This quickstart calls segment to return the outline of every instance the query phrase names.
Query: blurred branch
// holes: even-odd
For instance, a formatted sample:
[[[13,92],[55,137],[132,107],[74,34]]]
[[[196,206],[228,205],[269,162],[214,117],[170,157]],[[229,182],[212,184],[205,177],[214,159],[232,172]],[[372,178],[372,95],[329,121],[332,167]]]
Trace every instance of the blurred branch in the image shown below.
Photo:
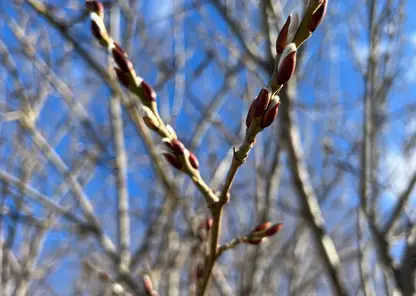
[[[125,145],[120,97],[112,97],[110,101],[110,111],[112,120],[113,136],[113,140],[116,152],[116,169],[117,203],[118,241],[118,245],[120,256],[120,270],[129,270],[130,266],[131,253],[130,252],[130,228],[129,205],[129,197],[127,187],[127,155],[125,149]],[[111,10],[111,14],[110,18],[111,24],[111,33],[115,36],[119,37],[120,17],[120,11],[118,7],[114,6]]]
[[[244,39],[244,33],[243,35],[244,30],[237,21],[236,22],[228,12],[228,8],[218,0],[209,0],[219,13],[224,20],[229,26],[237,38],[240,43],[243,47],[245,52],[252,61],[256,64],[260,66],[267,72],[273,72],[273,63],[267,60],[264,60],[256,54],[256,49],[251,46],[252,43]]]
[[[70,221],[79,225],[88,226],[86,224],[72,213],[70,209],[66,209],[55,203],[48,197],[40,193],[25,183],[15,177],[4,171],[0,170],[0,179],[5,182],[15,187],[19,187],[23,189],[25,194],[48,209],[55,211],[65,217]]]
[[[324,221],[318,201],[311,183],[310,178],[305,165],[298,126],[292,104],[294,100],[291,94],[285,93],[284,101],[286,102],[285,113],[285,117],[287,120],[287,139],[291,166],[291,170],[294,180],[296,188],[301,199],[302,204],[305,211],[306,217],[314,235],[326,269],[329,275],[333,288],[337,295],[347,295],[347,291],[342,280],[340,268],[340,261],[339,256],[332,240],[325,231]]]
[[[383,230],[384,236],[388,237],[389,236],[391,231],[394,227],[394,225],[399,218],[411,196],[411,194],[413,191],[416,185],[416,172],[415,172],[410,179],[406,188],[402,193],[398,196],[396,205],[395,206],[391,213],[390,217],[386,223]]]

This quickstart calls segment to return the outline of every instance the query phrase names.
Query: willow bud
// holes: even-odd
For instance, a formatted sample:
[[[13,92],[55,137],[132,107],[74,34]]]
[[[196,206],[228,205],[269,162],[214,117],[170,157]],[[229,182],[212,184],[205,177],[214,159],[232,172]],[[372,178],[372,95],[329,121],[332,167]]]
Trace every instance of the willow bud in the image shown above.
[[[275,95],[270,102],[270,103],[262,119],[261,126],[263,128],[265,128],[271,125],[277,116],[278,112],[278,108],[280,104],[280,99],[278,95]]]
[[[170,148],[174,151],[173,152],[179,155],[183,155],[185,153],[186,149],[183,143],[176,139],[172,139],[169,143]]]
[[[151,109],[145,106],[141,105],[139,109],[144,122],[145,122],[146,126],[147,126],[152,130],[157,131],[159,126],[159,122]]]
[[[142,81],[140,85],[141,89],[142,88],[144,95],[146,101],[149,102],[156,101],[156,93],[150,85],[144,81]]]
[[[291,22],[291,15],[289,15],[277,38],[276,43],[276,52],[279,54],[283,53],[285,47],[286,47],[288,39],[289,30]]]
[[[191,165],[194,169],[198,169],[199,167],[199,162],[195,155],[191,152],[189,152],[189,156],[188,158]]]
[[[131,84],[131,80],[130,75],[128,72],[125,72],[120,69],[116,67],[114,69],[116,73],[117,77],[121,84],[125,86],[126,88],[130,88]]]
[[[174,167],[179,170],[182,170],[183,166],[181,161],[175,154],[167,152],[164,152],[163,155],[168,162]]]
[[[279,232],[283,227],[283,224],[282,223],[278,223],[268,228],[265,233],[265,236],[272,236]]]
[[[254,118],[259,117],[263,115],[270,101],[270,93],[271,93],[270,89],[266,88],[262,88],[254,102],[254,107],[253,114]]]
[[[171,165],[180,170],[182,170],[183,166],[180,156],[185,154],[186,149],[182,143],[179,140],[175,139],[164,138],[163,141],[165,145],[164,148],[163,154],[164,156]]]
[[[278,85],[282,85],[286,83],[293,75],[294,71],[296,67],[296,59],[297,49],[295,44],[293,43],[289,43],[285,48],[280,59],[278,66],[277,79],[277,83]]]
[[[311,21],[308,26],[308,28],[310,32],[314,32],[316,29],[322,22],[326,14],[328,2],[328,0],[322,0],[323,3],[320,5],[318,9],[314,12],[312,16]]]
[[[114,43],[114,46],[111,51],[115,62],[120,69],[125,72],[130,72],[133,67],[131,62],[128,60],[126,52],[116,43]]]

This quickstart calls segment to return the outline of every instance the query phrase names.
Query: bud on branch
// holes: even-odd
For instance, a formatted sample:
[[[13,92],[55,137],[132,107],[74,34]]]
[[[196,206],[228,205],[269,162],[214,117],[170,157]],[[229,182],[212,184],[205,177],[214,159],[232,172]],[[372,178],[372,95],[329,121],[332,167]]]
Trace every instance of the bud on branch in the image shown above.
[[[249,109],[246,119],[246,125],[248,129],[251,125],[254,119],[260,119],[259,122],[261,129],[263,129],[271,125],[275,119],[277,115],[278,111],[278,107],[280,103],[280,99],[278,95],[274,95],[270,100],[271,94],[271,90],[268,88],[263,88],[257,97],[252,103]]]
[[[293,76],[296,66],[296,59],[297,49],[295,44],[293,43],[289,43],[285,48],[283,52],[279,61],[276,79],[277,79],[277,83],[278,85],[282,85],[289,81],[292,76]]]
[[[154,131],[158,131],[159,130],[159,126],[160,124],[157,118],[151,109],[143,105],[141,105],[139,111],[147,127]]]
[[[276,43],[276,50],[277,54],[282,54],[285,47],[286,47],[288,39],[290,25],[291,23],[291,15],[289,15],[277,38]]]
[[[185,171],[187,163],[188,162],[191,168],[195,170],[199,169],[199,162],[195,155],[191,152],[186,149],[182,142],[176,139],[163,138],[163,141],[165,145],[165,148],[162,154],[165,155],[164,156],[171,165],[180,170]]]
[[[156,101],[156,93],[150,85],[144,81],[142,81],[140,85],[141,89],[142,88],[144,95],[146,101],[149,102]]]
[[[274,235],[280,231],[282,229],[283,225],[282,223],[278,223],[271,226],[270,227],[271,222],[264,222],[253,229],[253,231],[247,236],[246,243],[255,245],[259,244],[266,238]]]
[[[262,120],[261,125],[262,128],[265,128],[271,125],[277,116],[278,112],[278,108],[280,104],[280,99],[278,95],[274,95],[268,106]]]
[[[132,64],[128,59],[127,54],[118,44],[119,43],[114,42],[113,45],[111,52],[114,60],[119,69],[124,72],[129,72],[133,69],[133,65]]]
[[[319,7],[312,15],[312,17],[310,23],[309,22],[308,29],[311,31],[309,32],[314,32],[316,29],[322,22],[326,14],[328,2],[328,0],[321,0],[322,4]]]

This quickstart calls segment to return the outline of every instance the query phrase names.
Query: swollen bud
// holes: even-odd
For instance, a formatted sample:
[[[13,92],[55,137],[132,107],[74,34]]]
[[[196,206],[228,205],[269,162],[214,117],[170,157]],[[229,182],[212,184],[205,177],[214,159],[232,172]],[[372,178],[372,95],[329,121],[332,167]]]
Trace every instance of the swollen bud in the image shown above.
[[[191,152],[186,149],[182,142],[177,139],[167,138],[163,138],[164,145],[163,154],[166,159],[176,168],[180,170],[184,170],[183,161],[184,159],[188,161],[192,168],[196,170],[199,168],[199,162],[195,155]]]
[[[128,56],[126,52],[124,50],[120,45],[118,42],[113,42],[114,47],[118,50],[127,58]]]
[[[152,130],[157,131],[159,126],[159,122],[151,109],[145,106],[141,105],[139,111],[140,112],[144,122],[145,122],[146,126],[147,126]]]
[[[255,118],[258,117],[262,116],[268,105],[270,100],[270,89],[266,88],[262,88],[257,97],[254,101],[254,106],[253,115]]]
[[[276,80],[277,78],[277,83],[278,85],[282,85],[286,83],[292,76],[296,67],[296,59],[297,49],[295,44],[293,43],[289,43],[285,48],[280,59],[278,66],[278,70]]]
[[[131,80],[130,75],[128,72],[125,72],[120,69],[116,67],[114,69],[116,73],[117,77],[121,84],[125,86],[126,88],[130,88],[131,84]]]
[[[182,142],[176,139],[173,139],[169,141],[171,142],[166,142],[167,145],[171,148],[174,153],[180,155],[184,154],[186,149]]]
[[[283,225],[282,223],[278,223],[271,226],[270,227],[271,222],[266,222],[257,226],[248,236],[248,238],[246,242],[252,244],[259,244],[264,238],[272,236],[279,232],[282,229]]]
[[[189,152],[189,156],[188,158],[191,165],[194,169],[198,169],[199,167],[199,162],[195,155],[191,152]]]
[[[163,141],[165,146],[164,147],[163,155],[170,164],[176,168],[180,170],[182,170],[183,167],[181,159],[180,160],[179,155],[183,155],[185,152],[185,148],[181,142],[175,139],[164,138],[162,141]]]
[[[272,236],[279,232],[283,227],[283,224],[282,223],[278,223],[268,228],[265,233],[265,236]]]
[[[127,55],[125,51],[116,43],[114,43],[114,46],[111,51],[112,51],[112,55],[118,67],[124,72],[130,72],[133,67],[131,62],[127,59]]]
[[[142,81],[140,85],[141,89],[142,88],[144,95],[146,101],[149,102],[156,101],[156,93],[150,85],[144,81]]]
[[[278,108],[280,104],[280,99],[278,95],[275,95],[270,102],[270,103],[266,111],[261,123],[261,127],[264,128],[265,128],[271,125],[277,116],[278,112]]]

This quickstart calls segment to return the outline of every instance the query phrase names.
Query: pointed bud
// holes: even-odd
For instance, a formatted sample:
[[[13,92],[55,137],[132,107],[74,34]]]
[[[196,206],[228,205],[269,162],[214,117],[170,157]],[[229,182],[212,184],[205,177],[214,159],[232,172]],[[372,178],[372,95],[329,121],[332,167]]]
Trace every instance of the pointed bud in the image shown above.
[[[246,121],[246,127],[249,128],[251,124],[253,117],[255,101],[253,101],[250,106],[249,110],[247,114]]]
[[[102,3],[98,1],[94,0],[87,0],[86,3],[86,8],[91,12],[97,13],[101,18],[104,16],[104,8]]]
[[[189,152],[189,156],[188,158],[191,165],[194,169],[198,169],[199,167],[199,162],[195,155],[191,152]]]
[[[127,59],[127,55],[124,50],[116,46],[115,45],[112,49],[112,55],[118,67],[124,72],[130,72],[133,67],[131,62]]]
[[[159,126],[159,123],[156,117],[151,109],[147,107],[142,105],[139,110],[140,113],[146,125],[147,126],[152,130],[157,131]]]
[[[277,116],[278,112],[278,108],[280,104],[280,99],[278,95],[275,95],[271,101],[266,111],[261,123],[261,127],[264,128],[265,128],[271,125]]]
[[[142,81],[140,85],[143,91],[145,99],[147,102],[151,102],[156,100],[156,94],[152,87],[144,81]]]
[[[263,222],[265,223],[260,224],[254,228],[253,232],[252,230],[253,234],[255,232],[264,230],[270,227],[271,223],[269,222]]]
[[[116,67],[114,69],[116,73],[117,77],[121,84],[125,86],[126,88],[130,88],[131,84],[130,74],[128,72],[124,72],[120,69]]]
[[[328,0],[324,0],[321,2],[323,2],[318,9],[314,12],[312,16],[311,21],[308,26],[308,28],[310,32],[314,32],[316,29],[322,22],[326,14],[328,2]]]
[[[270,99],[270,90],[267,88],[262,88],[254,102],[253,118],[254,117],[259,117],[263,115],[269,103]]]
[[[265,236],[272,236],[279,232],[283,227],[283,224],[282,223],[278,223],[268,228],[265,233]]]
[[[276,43],[276,51],[278,54],[282,54],[287,44],[289,31],[290,26],[291,22],[291,15],[289,15],[277,38]]]
[[[296,67],[296,55],[297,51],[295,43],[291,43],[286,46],[286,47],[283,52],[278,65],[277,82],[278,85],[282,85],[286,83],[292,76]]]

